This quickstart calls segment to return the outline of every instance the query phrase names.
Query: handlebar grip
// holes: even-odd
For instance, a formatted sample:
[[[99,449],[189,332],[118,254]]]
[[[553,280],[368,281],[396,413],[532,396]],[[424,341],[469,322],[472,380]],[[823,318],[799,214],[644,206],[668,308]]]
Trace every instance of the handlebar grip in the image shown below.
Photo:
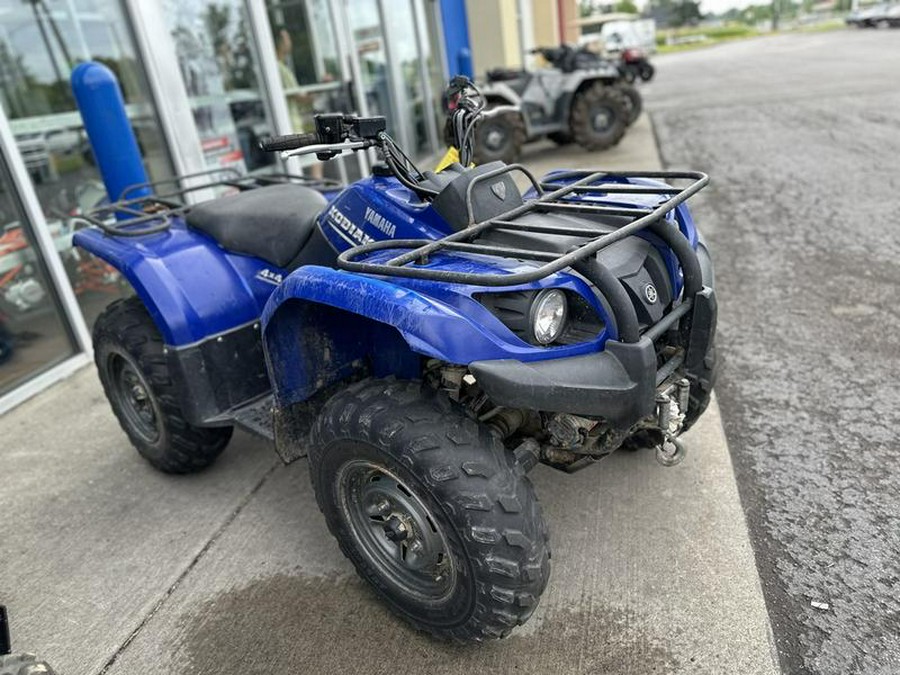
[[[298,149],[306,146],[315,145],[320,143],[319,136],[315,133],[303,133],[301,134],[292,134],[277,136],[261,141],[259,144],[260,149],[267,152],[285,151],[289,150]]]

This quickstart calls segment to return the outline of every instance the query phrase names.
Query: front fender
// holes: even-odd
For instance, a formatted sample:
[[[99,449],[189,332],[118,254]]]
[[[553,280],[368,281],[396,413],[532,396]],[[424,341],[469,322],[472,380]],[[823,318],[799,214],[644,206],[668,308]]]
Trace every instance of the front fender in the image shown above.
[[[483,310],[473,316],[425,292],[404,286],[402,279],[388,280],[317,266],[306,266],[289,275],[268,301],[262,316],[264,343],[270,375],[280,404],[285,405],[302,401],[326,386],[345,377],[364,364],[378,376],[419,377],[422,357],[465,365],[475,360],[512,359],[528,361],[552,356],[552,351],[534,347],[518,340],[497,322],[498,331],[481,321],[488,312]],[[578,346],[577,351],[583,352],[596,347],[587,344]]]

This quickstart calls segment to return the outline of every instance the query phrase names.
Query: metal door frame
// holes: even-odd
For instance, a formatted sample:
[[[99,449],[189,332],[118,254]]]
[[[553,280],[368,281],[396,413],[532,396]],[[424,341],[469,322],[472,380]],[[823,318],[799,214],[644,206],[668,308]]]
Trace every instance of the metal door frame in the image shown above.
[[[0,396],[0,415],[75,372],[90,362],[92,353],[91,337],[70,281],[60,258],[26,167],[14,138],[5,110],[0,105],[0,159],[8,168],[12,183],[10,187],[13,192],[11,198],[19,200],[26,222],[22,226],[28,226],[34,238],[35,251],[42,260],[48,272],[49,281],[58,297],[64,326],[74,339],[74,354],[56,365],[30,378],[8,393]]]

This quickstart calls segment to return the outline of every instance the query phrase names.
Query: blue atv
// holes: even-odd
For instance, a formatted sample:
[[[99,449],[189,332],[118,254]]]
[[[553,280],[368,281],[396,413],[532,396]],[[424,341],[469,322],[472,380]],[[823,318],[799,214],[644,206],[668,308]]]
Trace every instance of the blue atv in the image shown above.
[[[653,446],[663,464],[677,463],[685,451],[679,437],[705,410],[713,383],[716,307],[710,258],[684,202],[708,182],[700,172],[555,171],[539,180],[523,167],[495,162],[471,168],[473,130],[484,114],[484,100],[469,82],[456,81],[451,126],[461,159],[438,172],[419,171],[386,132],[385,119],[332,114],[316,117],[316,132],[272,138],[263,149],[327,159],[344,152],[376,149],[382,159],[370,176],[345,187],[288,176],[232,177],[193,184],[192,190],[230,189],[234,193],[189,206],[181,189],[148,186],[88,217],[93,226],[77,232],[75,242],[122,271],[137,295],[111,304],[96,322],[93,335],[97,368],[112,409],[138,453],[162,472],[199,471],[217,459],[237,426],[270,439],[286,463],[307,454],[318,505],[345,555],[392,609],[417,628],[461,642],[503,637],[531,616],[549,579],[548,533],[527,472],[538,463],[573,472],[623,447]]]

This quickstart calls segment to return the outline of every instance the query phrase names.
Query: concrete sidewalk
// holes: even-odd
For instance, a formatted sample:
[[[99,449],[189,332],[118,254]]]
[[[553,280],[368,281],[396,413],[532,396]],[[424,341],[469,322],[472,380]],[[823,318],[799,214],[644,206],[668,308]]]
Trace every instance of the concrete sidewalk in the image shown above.
[[[417,635],[392,616],[354,574],[328,533],[313,499],[305,459],[283,468],[267,445],[239,432],[216,466],[197,476],[174,477],[158,474],[141,461],[118,428],[92,370],[86,370],[0,419],[0,547],[0,602],[9,605],[15,648],[38,652],[64,675],[187,673],[501,672],[518,673],[775,673],[769,627],[716,404],[686,438],[690,452],[682,466],[664,470],[648,452],[619,454],[572,477],[539,466],[532,475],[552,531],[553,573],[547,593],[531,622],[505,641],[476,647],[451,647]],[[658,159],[648,121],[644,117],[616,150],[593,156],[578,149],[548,149],[527,164],[539,173],[553,167],[657,168]]]

